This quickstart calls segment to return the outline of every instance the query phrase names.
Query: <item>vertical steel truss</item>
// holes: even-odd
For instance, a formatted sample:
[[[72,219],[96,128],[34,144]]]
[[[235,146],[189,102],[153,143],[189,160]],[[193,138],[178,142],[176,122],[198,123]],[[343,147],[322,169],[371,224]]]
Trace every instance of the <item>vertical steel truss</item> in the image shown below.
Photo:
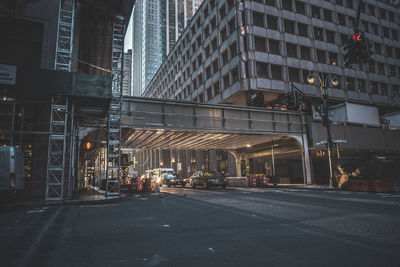
[[[121,155],[121,106],[122,98],[121,100],[122,80],[122,69],[124,37],[124,22],[122,18],[117,17],[114,22],[113,29],[112,58],[111,66],[112,76],[112,96],[109,109],[108,118],[108,130],[107,153],[107,161],[106,182],[105,195],[120,195],[120,177]]]
[[[66,158],[67,134],[68,110],[68,98],[61,97],[52,99],[50,119],[50,131],[48,147],[47,176],[46,174],[46,200],[64,200],[64,182]]]
[[[73,43],[73,33],[74,29],[73,25],[75,12],[75,0],[60,0],[59,3],[58,26],[57,31],[56,48],[55,69],[63,71],[71,71],[71,63]]]
[[[46,181],[46,191],[45,200],[63,200],[65,197],[65,185],[70,186],[69,179],[65,181],[65,176],[66,166],[68,163],[68,179],[73,171],[69,168],[74,160],[66,157],[66,153],[72,153],[67,146],[72,146],[72,141],[68,142],[67,138],[68,120],[68,97],[53,97],[51,105],[50,124],[48,150],[48,155]],[[54,69],[61,71],[71,71],[71,61],[73,46],[73,27],[75,8],[75,0],[59,0],[58,24],[57,29],[55,62]],[[73,121],[71,121],[71,134],[73,131]],[[71,193],[68,190],[67,194]]]

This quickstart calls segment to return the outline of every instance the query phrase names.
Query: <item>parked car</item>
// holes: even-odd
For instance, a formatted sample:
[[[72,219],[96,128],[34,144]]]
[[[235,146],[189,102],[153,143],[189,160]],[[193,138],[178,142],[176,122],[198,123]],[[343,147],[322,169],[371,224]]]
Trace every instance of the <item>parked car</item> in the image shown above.
[[[192,188],[194,188],[197,186],[203,186],[204,188],[221,186],[219,187],[225,188],[227,184],[227,183],[223,176],[220,174],[216,172],[202,171],[197,171],[190,177],[189,182]]]
[[[186,182],[180,175],[176,174],[166,173],[161,177],[160,184],[161,185],[166,184],[169,188],[172,184],[173,186],[180,185],[183,187],[185,187]]]

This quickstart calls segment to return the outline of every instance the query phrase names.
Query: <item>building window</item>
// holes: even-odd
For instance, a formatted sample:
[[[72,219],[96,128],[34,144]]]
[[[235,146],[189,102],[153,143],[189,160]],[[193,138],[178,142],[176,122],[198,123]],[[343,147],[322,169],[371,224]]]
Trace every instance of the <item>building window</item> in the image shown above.
[[[304,37],[308,37],[308,26],[305,24],[301,23],[297,23],[298,27],[298,33],[299,35]]]
[[[271,64],[271,78],[275,80],[282,80],[282,66],[280,65]]]
[[[274,16],[267,15],[267,25],[268,29],[277,30],[278,30],[278,18]]]
[[[379,90],[378,89],[378,83],[374,81],[370,81],[370,86],[372,95],[373,94],[378,95]]]
[[[237,55],[237,47],[236,42],[233,42],[229,47],[230,52],[231,56],[231,58],[232,58]]]
[[[229,73],[227,73],[227,74],[223,76],[223,79],[224,89],[227,89],[229,86]]]
[[[198,97],[199,102],[202,103],[204,102],[204,94],[202,93],[200,93]]]
[[[327,21],[332,22],[332,12],[330,10],[324,9],[323,10],[324,16],[324,20]]]
[[[338,64],[338,54],[333,52],[330,52],[328,53],[329,57],[329,64],[335,66],[339,65]]]
[[[282,7],[285,11],[286,10],[292,11],[292,0],[282,0]]]
[[[396,67],[393,65],[389,65],[389,75],[392,76],[396,76]]]
[[[323,41],[323,29],[316,27],[314,27],[314,32],[315,40]]]
[[[227,1],[228,5],[228,10],[230,10],[234,7],[235,3],[235,0],[229,0]]]
[[[294,22],[289,20],[284,20],[284,29],[286,33],[295,34],[294,26]]]
[[[307,60],[311,60],[310,52],[310,48],[309,47],[301,46],[300,47],[301,59]]]
[[[206,89],[207,99],[207,100],[211,100],[212,98],[212,91],[211,87],[209,87]]]
[[[271,39],[269,39],[269,52],[273,54],[278,54],[279,56],[280,52],[280,48],[279,41]]]
[[[346,21],[345,17],[346,19],[345,15],[344,15],[340,13],[337,14],[338,16],[339,25],[344,26],[346,26]]]
[[[232,80],[232,84],[233,84],[239,80],[238,67],[236,67],[232,69],[231,72]]]
[[[393,90],[393,94],[395,97],[399,97],[400,95],[400,86],[398,85],[394,85],[392,86]]]
[[[365,87],[366,83],[365,80],[360,79],[359,78],[357,82],[358,84],[358,92],[366,92],[366,85]]]
[[[227,38],[227,31],[225,26],[221,31],[220,33],[221,43],[223,43]]]
[[[286,43],[286,48],[287,56],[290,57],[297,58],[297,48],[296,44],[288,43]]]
[[[216,60],[214,60],[212,64],[213,68],[213,72],[215,73],[219,71],[218,62],[217,58]]]
[[[206,76],[208,80],[212,75],[211,72],[211,66],[208,66],[206,69]]]
[[[326,60],[325,51],[319,49],[315,50],[317,51],[317,61],[320,63],[326,64]]]
[[[379,8],[380,14],[380,16],[382,19],[386,19],[386,10],[382,8]]]
[[[351,77],[346,77],[346,84],[347,90],[351,91],[355,91],[355,79]]]
[[[383,63],[379,62],[377,64],[378,69],[378,73],[384,75],[385,73],[385,65]]]
[[[298,13],[303,14],[301,15],[306,15],[306,12],[305,3],[300,1],[295,1],[296,11]]]
[[[255,12],[253,10],[253,25],[255,26],[264,27],[264,15],[263,13]]]
[[[220,90],[219,89],[219,82],[218,81],[213,84],[214,92],[214,96],[219,94]]]
[[[261,52],[267,52],[266,47],[266,39],[264,38],[255,36],[254,38],[255,50]]]
[[[265,0],[265,4],[271,6],[276,6],[275,1],[276,0]]]
[[[398,31],[393,29],[392,30],[392,39],[396,41],[398,41]]]
[[[268,64],[263,62],[258,62],[257,60],[256,65],[256,69],[257,77],[260,78],[269,78],[268,71]]]
[[[335,43],[334,32],[329,30],[326,30],[327,42],[331,43]]]
[[[221,57],[221,64],[222,62],[221,66],[223,66],[228,63],[228,51],[226,48],[226,50],[222,52]]]
[[[388,85],[385,83],[381,83],[381,92],[383,96],[388,96]]]
[[[312,5],[311,8],[312,13],[312,17],[317,19],[321,19],[320,11],[320,7]]]
[[[229,29],[231,35],[235,30],[236,29],[235,18],[233,17],[229,22]]]
[[[226,15],[225,3],[219,10],[221,21]]]
[[[217,42],[217,38],[215,37],[211,42],[212,50],[215,51],[216,51],[218,47]]]
[[[289,76],[289,81],[294,82],[300,82],[300,70],[298,68],[294,68],[290,67],[288,68]]]

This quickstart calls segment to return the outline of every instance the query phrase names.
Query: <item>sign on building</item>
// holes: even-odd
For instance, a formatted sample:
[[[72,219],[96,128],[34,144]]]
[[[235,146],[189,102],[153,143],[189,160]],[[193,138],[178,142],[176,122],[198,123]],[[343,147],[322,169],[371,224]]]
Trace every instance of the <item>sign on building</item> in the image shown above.
[[[0,84],[16,85],[16,72],[17,68],[16,66],[0,64]]]

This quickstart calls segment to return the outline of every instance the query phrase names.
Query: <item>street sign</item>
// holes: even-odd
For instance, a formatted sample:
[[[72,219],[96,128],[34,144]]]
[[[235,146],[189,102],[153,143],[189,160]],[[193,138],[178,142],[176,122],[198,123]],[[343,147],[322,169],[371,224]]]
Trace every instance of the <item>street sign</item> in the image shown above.
[[[343,144],[347,143],[347,139],[343,138],[332,138],[332,142],[337,144],[341,144],[339,143]],[[317,147],[318,146],[321,145],[325,145],[327,144],[327,140],[325,139],[326,140],[322,140],[318,142],[316,142]]]
[[[16,66],[0,64],[0,84],[4,84],[15,85],[16,83],[16,72],[17,68]]]

